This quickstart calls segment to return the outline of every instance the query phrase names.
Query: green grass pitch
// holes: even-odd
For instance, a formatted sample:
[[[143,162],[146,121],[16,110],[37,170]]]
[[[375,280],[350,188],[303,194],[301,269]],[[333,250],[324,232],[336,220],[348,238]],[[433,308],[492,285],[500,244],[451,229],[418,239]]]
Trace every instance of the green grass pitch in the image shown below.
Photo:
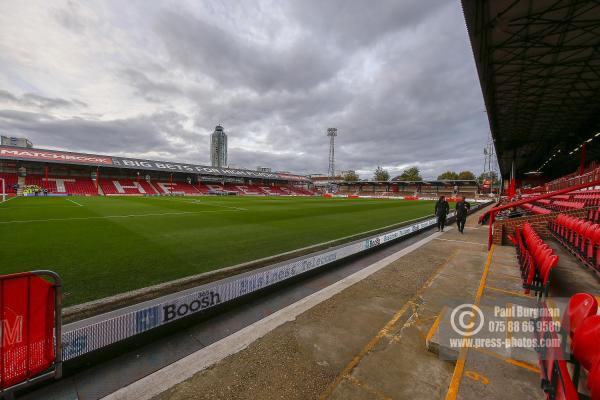
[[[433,202],[366,199],[336,199],[289,197],[233,197],[72,197],[16,198],[0,204],[0,274],[40,269],[50,269],[60,274],[63,279],[66,305],[71,305],[280,253],[424,216],[433,213]]]

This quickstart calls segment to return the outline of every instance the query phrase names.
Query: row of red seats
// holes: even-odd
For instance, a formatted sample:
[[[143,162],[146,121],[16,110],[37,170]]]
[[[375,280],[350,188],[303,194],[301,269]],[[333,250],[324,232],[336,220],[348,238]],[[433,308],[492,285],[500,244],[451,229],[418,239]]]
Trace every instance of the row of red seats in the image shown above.
[[[587,265],[597,270],[600,270],[600,225],[583,219],[568,215],[560,214],[557,218],[549,223],[550,230],[559,242],[578,258]]]
[[[513,241],[517,247],[517,251],[525,293],[528,294],[532,291],[538,298],[547,297],[551,280],[552,270],[558,263],[558,256],[554,252],[539,236],[530,224],[526,222],[521,229],[515,226],[515,237]]]
[[[595,207],[600,206],[600,194],[595,191],[588,191],[586,192],[578,192],[573,194],[573,200],[578,201],[584,202],[587,207]]]
[[[37,175],[27,175],[25,179],[25,185],[35,185],[47,189],[49,193],[81,195],[98,195],[98,190],[94,182],[90,178],[86,178],[69,176],[49,176],[47,180],[45,176]]]
[[[159,194],[158,190],[148,182],[144,180],[120,179],[100,179],[99,183],[102,190],[105,195],[136,195],[145,194],[152,195]]]
[[[583,202],[567,201],[555,201],[549,206],[553,209],[557,211],[565,211],[581,209],[585,207],[585,203]]]
[[[600,167],[593,162],[586,170],[583,174],[578,171],[547,183],[543,186],[546,192],[553,191],[570,187],[578,185],[584,183],[592,182],[600,179]]]
[[[580,209],[584,208],[587,204],[583,201],[568,200],[557,200],[553,197],[552,199],[539,199],[536,203],[547,209],[555,211],[566,211]]]
[[[597,208],[590,208],[588,211],[588,220],[595,223],[600,223],[600,207],[595,207]]]
[[[540,357],[540,369],[542,388],[546,394],[546,399],[555,399],[576,400],[581,399],[578,391],[581,367],[587,372],[587,380],[584,385],[591,394],[591,400],[600,400],[600,319],[597,300],[593,295],[586,293],[578,293],[571,297],[560,325],[560,333],[551,327],[556,326],[549,311],[544,304],[538,320],[540,329],[536,331],[539,339],[545,339],[546,345],[539,347]],[[574,365],[573,374],[569,374],[568,362]],[[568,346],[570,350],[570,358],[564,351]]]
[[[527,203],[526,204],[522,204],[520,207],[537,215],[548,214],[552,212],[552,211],[546,208],[537,206]]]
[[[231,192],[242,195],[314,195],[315,193],[308,190],[290,186],[291,187],[281,186],[266,186],[235,184],[226,184],[224,185],[215,183],[207,184],[199,184],[195,186],[202,194]]]
[[[314,192],[294,187],[276,186],[266,186],[235,184],[223,184],[212,183],[192,185],[185,182],[170,182],[158,181],[148,182],[144,180],[118,179],[100,179],[100,185],[104,193],[109,195],[128,194],[162,194],[181,193],[193,195],[217,193],[227,193],[229,192],[241,195],[313,195]]]
[[[4,173],[0,173],[0,178],[4,179],[4,183],[6,192],[8,193],[12,192],[12,186],[13,186],[18,182],[18,178],[17,174]],[[0,191],[2,190],[1,183],[0,181]]]
[[[158,181],[149,183],[161,194],[182,193],[192,195],[199,195],[200,191],[194,186],[186,182],[175,182]]]

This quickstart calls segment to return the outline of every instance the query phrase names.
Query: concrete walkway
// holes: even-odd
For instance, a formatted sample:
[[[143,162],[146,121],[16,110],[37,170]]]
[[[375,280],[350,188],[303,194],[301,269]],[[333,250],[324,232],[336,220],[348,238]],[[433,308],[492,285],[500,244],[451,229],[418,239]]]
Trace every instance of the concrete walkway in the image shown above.
[[[155,399],[389,399],[427,399],[444,398],[456,375],[454,362],[441,360],[439,356],[427,350],[426,342],[432,336],[442,310],[464,303],[473,303],[481,290],[482,276],[489,270],[486,227],[477,227],[478,213],[469,218],[464,236],[452,229],[442,234],[436,234],[433,239],[370,276],[306,311],[293,320],[278,327],[242,350],[199,372],[191,378],[168,389],[168,382],[155,382],[167,390]],[[458,381],[463,383],[458,398],[469,398],[462,395],[472,382],[485,382],[487,378],[468,367],[460,373]],[[526,387],[537,398],[541,398],[535,368],[516,367],[519,374],[528,374]],[[502,261],[517,271],[513,248]],[[492,268],[490,282],[505,272]],[[499,367],[514,365],[499,360]],[[508,382],[498,379],[500,385]],[[512,277],[514,284],[520,284]]]

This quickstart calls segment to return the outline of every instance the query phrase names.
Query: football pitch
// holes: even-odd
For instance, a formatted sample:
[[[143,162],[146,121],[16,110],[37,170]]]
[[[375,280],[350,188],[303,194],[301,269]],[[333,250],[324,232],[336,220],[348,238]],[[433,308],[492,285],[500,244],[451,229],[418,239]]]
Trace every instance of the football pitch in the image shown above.
[[[291,197],[18,197],[0,204],[0,274],[50,268],[63,278],[66,305],[72,305],[171,280],[234,265],[425,216],[433,213],[433,202],[367,199],[334,199]]]

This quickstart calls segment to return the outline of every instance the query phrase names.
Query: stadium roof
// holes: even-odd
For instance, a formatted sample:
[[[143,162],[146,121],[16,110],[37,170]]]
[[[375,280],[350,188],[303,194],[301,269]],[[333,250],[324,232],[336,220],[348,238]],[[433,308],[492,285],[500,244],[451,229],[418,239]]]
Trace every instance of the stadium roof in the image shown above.
[[[595,136],[600,130],[600,2],[592,1],[560,0],[556,1],[510,0],[479,1],[474,0],[462,0],[464,14],[487,110],[488,116],[502,175],[508,177],[514,159],[517,175],[538,170],[551,177],[573,172],[579,163],[579,151],[574,149],[591,138],[587,149],[588,159],[598,159],[600,152],[600,137]]]
[[[93,167],[101,167],[156,171],[218,176],[291,181],[310,181],[305,176],[279,173],[275,172],[266,172],[251,170],[215,167],[173,162],[158,161],[110,156],[41,149],[4,146],[0,146],[0,160],[37,162],[63,164],[69,164]]]

